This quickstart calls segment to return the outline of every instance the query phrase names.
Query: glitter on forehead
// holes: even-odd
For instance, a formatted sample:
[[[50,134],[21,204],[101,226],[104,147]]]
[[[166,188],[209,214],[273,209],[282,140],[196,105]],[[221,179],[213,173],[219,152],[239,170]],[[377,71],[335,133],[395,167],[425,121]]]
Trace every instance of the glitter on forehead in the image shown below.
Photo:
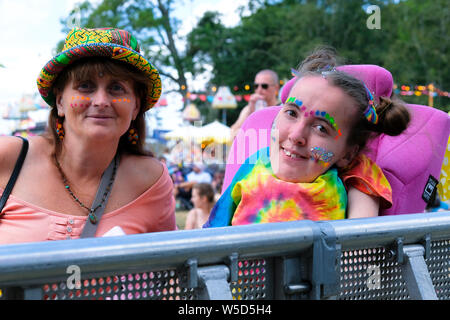
[[[308,112],[305,112],[305,117],[312,116],[314,115],[323,117],[329,121],[330,123],[338,133],[338,136],[335,137],[336,141],[338,137],[342,135],[340,130],[337,125],[333,117],[331,117],[326,111],[314,110],[316,111],[312,110]],[[299,106],[301,111],[305,111],[307,109],[306,108],[302,101],[293,97],[289,97],[286,101],[286,103],[294,103],[298,106]]]

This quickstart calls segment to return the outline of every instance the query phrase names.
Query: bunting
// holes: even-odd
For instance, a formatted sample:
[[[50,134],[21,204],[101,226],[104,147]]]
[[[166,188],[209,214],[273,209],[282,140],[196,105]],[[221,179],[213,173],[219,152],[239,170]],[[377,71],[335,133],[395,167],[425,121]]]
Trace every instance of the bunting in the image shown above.
[[[426,86],[422,85],[398,85],[394,84],[394,93],[398,95],[405,96],[422,96],[422,95],[435,97],[439,96],[446,97],[450,98],[449,92],[441,90],[433,85],[431,84]],[[192,101],[201,100],[199,101],[212,103],[213,102],[215,91],[217,90],[214,86],[212,89],[213,93],[214,94],[202,93],[187,92],[185,99]],[[237,102],[243,101],[248,102],[252,93],[246,93],[244,94],[235,94],[234,96]],[[250,91],[251,85],[246,85],[242,88],[246,91]],[[233,90],[236,91],[242,89],[234,85]]]

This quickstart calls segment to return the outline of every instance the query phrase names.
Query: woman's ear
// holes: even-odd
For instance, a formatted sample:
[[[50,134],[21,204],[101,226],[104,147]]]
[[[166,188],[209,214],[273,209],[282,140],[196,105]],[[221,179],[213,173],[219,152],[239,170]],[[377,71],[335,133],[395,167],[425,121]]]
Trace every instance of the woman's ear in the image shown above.
[[[59,117],[63,117],[65,116],[65,112],[63,104],[63,99],[62,94],[58,91],[60,90],[54,90],[54,94],[56,98],[55,97],[55,102],[57,110],[58,115]]]
[[[355,146],[348,147],[348,149],[346,153],[343,158],[342,158],[336,162],[337,167],[342,168],[343,168],[349,165],[353,159],[358,153],[359,152],[359,148],[358,145],[353,145]]]
[[[136,98],[135,104],[132,115],[132,119],[133,121],[136,120],[137,117],[139,113],[141,105],[141,100],[138,98]]]

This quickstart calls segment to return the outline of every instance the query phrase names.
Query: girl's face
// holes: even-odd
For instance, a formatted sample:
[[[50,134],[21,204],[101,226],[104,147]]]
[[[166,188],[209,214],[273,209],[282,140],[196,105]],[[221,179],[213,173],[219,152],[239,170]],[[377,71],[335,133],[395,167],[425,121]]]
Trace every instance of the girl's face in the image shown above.
[[[129,129],[131,121],[135,119],[139,111],[138,100],[134,93],[132,81],[118,79],[107,74],[99,74],[93,78],[81,81],[69,80],[63,91],[57,94],[57,101],[58,115],[65,117],[64,128],[66,134],[74,134],[80,137],[100,139],[114,138],[118,139]]]
[[[191,200],[194,206],[194,207],[198,208],[199,207],[203,204],[205,203],[206,196],[200,196],[197,188],[193,188],[192,191],[192,193]]]
[[[346,166],[357,152],[357,147],[349,147],[346,143],[349,132],[353,123],[352,120],[356,114],[356,107],[352,98],[343,92],[340,88],[330,85],[328,81],[320,76],[307,76],[297,81],[290,93],[289,97],[276,118],[273,126],[270,153],[270,158],[273,171],[279,179],[291,182],[311,182],[335,164],[339,167]]]

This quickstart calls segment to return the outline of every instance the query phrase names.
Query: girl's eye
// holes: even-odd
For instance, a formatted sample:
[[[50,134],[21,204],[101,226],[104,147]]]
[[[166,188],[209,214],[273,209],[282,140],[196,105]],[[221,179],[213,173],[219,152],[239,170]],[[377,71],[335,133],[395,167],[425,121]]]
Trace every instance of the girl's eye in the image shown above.
[[[287,109],[285,112],[285,114],[286,114],[291,117],[295,117],[297,116],[297,112],[295,110],[291,109]]]
[[[324,125],[318,124],[316,124],[315,127],[318,130],[322,133],[327,134],[328,134],[328,130],[327,129]]]

